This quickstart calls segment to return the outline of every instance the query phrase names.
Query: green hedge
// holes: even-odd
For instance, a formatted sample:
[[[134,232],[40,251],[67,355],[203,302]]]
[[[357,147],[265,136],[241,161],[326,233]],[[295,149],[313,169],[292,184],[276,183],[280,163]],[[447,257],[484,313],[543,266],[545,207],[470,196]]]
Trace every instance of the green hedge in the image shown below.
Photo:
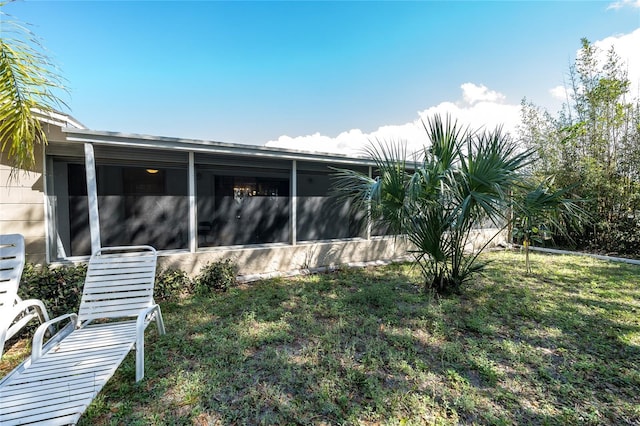
[[[27,263],[24,268],[19,289],[19,296],[24,299],[33,298],[42,300],[52,318],[64,314],[78,311],[87,269],[85,264],[56,266],[38,266]],[[237,266],[229,260],[209,263],[193,281],[185,272],[174,268],[157,269],[154,293],[155,302],[175,301],[196,293],[203,295],[208,295],[214,292],[225,291],[236,282]]]
[[[47,266],[42,267],[30,264],[26,264],[21,279],[21,283],[19,289],[19,294],[22,299],[29,298],[39,299],[44,302],[49,314],[52,318],[64,314],[78,311],[87,269],[86,265],[81,264],[77,265],[55,267]]]

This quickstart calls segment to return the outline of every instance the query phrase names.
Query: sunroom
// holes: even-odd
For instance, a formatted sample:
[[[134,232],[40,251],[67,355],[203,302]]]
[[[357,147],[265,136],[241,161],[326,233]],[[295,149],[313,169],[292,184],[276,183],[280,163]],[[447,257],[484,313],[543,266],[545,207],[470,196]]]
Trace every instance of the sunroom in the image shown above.
[[[46,262],[66,262],[86,259],[91,253],[92,245],[111,246],[149,243],[161,252],[161,263],[195,273],[207,262],[229,258],[237,263],[241,274],[267,274],[393,259],[406,253],[405,244],[367,221],[365,212],[353,210],[348,202],[331,195],[331,177],[334,168],[348,168],[371,174],[374,163],[368,159],[218,142],[104,132],[63,125],[58,131],[52,131],[43,158]],[[97,205],[96,216],[90,205]]]

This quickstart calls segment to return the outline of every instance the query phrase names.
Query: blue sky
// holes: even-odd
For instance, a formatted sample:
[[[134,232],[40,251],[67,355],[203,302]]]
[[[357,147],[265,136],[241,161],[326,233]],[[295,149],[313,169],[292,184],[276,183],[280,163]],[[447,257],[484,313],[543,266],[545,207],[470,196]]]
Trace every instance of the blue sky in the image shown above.
[[[583,36],[593,41],[626,35],[640,28],[640,1],[620,3],[593,1],[495,1],[345,2],[83,1],[20,1],[4,6],[4,12],[31,24],[68,80],[70,113],[90,129],[259,144],[269,143],[308,149],[324,143],[330,151],[337,136],[366,137],[381,128],[397,129],[420,118],[420,113],[448,103],[464,108],[480,100],[515,107],[524,96],[554,111],[561,105],[548,91],[562,84]],[[469,99],[469,93],[481,94],[479,99]]]

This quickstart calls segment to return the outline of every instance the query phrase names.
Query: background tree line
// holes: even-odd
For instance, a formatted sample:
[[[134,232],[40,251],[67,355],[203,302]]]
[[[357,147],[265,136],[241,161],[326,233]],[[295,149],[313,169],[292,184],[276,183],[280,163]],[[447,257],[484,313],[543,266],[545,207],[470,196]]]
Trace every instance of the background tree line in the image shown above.
[[[524,99],[522,103],[522,123],[520,135],[525,147],[536,151],[537,160],[530,165],[533,176],[555,176],[552,186],[562,188],[572,187],[575,196],[585,200],[584,207],[591,215],[591,225],[580,229],[569,229],[568,236],[554,236],[557,244],[595,251],[640,256],[640,100],[636,94],[630,92],[631,83],[628,77],[625,64],[612,48],[604,53],[586,39],[581,39],[581,46],[574,64],[570,66],[567,100],[556,116]]]

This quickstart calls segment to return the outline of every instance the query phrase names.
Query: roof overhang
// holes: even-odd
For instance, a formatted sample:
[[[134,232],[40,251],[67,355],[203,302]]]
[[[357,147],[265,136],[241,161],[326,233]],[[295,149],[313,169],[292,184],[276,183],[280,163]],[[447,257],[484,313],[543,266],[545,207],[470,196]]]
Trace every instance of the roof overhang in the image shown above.
[[[155,136],[91,130],[85,128],[63,127],[62,131],[66,134],[66,140],[70,142],[114,146],[120,146],[124,148],[140,148],[202,153],[247,156],[291,160],[295,160],[369,166],[375,166],[375,162],[371,158],[361,157],[350,157],[345,155],[300,151],[289,149],[201,140]]]
[[[71,116],[57,111],[44,111],[37,109],[32,109],[32,111],[37,117],[40,121],[45,123],[52,124],[58,126],[62,128],[81,129],[87,129],[84,125]]]

